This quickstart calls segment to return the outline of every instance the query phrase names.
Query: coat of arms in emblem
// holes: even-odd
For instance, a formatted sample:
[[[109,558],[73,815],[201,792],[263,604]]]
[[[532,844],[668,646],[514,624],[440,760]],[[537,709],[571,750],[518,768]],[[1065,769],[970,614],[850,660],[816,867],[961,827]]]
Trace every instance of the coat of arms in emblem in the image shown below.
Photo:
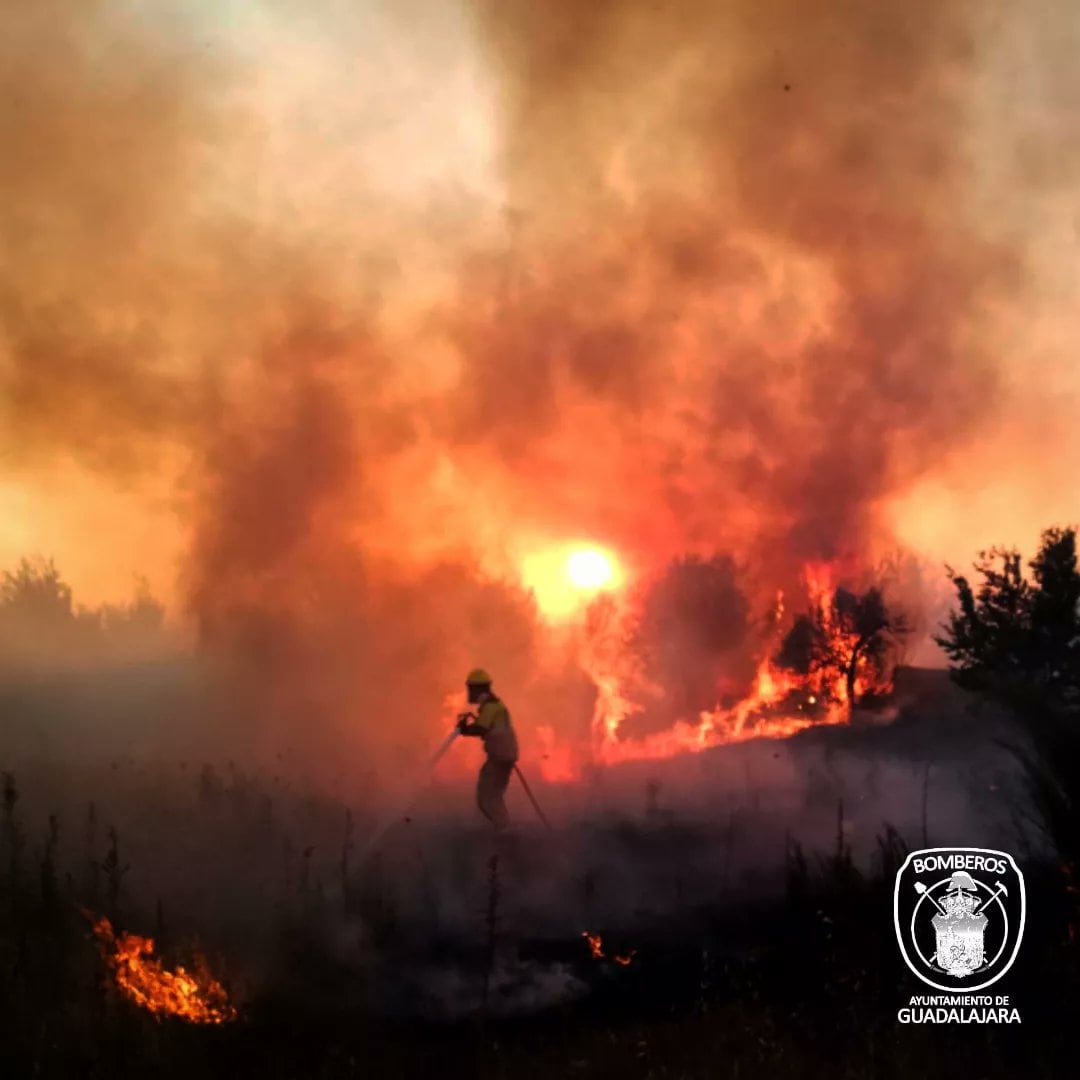
[[[930,849],[911,853],[897,875],[894,899],[895,926],[902,954],[911,970],[928,984],[942,990],[976,990],[989,985],[1001,977],[1012,964],[1019,949],[1027,909],[1023,876],[1012,857],[1002,851],[962,849]]]
[[[952,875],[938,912],[931,920],[935,931],[937,949],[931,962],[953,977],[966,977],[979,969],[984,964],[984,935],[988,919],[977,897],[977,887],[970,875],[963,871],[956,871]]]

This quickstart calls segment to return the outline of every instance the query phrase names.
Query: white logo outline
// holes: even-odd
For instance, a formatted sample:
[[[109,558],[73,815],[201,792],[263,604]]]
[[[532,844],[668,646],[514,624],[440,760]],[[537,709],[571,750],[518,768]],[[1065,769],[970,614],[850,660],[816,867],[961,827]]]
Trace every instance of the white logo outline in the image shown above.
[[[908,968],[922,981],[935,989],[950,993],[970,993],[984,989],[999,981],[1012,967],[1018,955],[1023,939],[1026,922],[1026,888],[1023,874],[1012,855],[1003,851],[992,849],[957,847],[939,847],[918,850],[910,852],[896,874],[893,901],[894,927],[901,954]],[[977,854],[995,856],[1006,860],[1017,878],[1020,904],[1017,935],[1011,955],[1003,966],[989,980],[973,986],[947,986],[933,981],[916,968],[909,955],[900,925],[900,884],[906,869],[916,857],[944,854]],[[912,940],[916,952],[922,957],[913,933]],[[923,902],[921,896],[914,910]],[[913,927],[915,915],[913,911],[912,922]],[[1001,905],[999,896],[996,901]]]

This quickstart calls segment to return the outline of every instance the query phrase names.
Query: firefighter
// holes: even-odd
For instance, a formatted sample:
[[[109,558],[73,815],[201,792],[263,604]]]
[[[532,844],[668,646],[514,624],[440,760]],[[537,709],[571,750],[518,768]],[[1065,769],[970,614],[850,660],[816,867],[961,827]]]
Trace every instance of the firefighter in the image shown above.
[[[509,822],[504,796],[518,757],[518,745],[507,706],[493,693],[491,677],[482,669],[475,669],[467,675],[466,684],[469,705],[476,705],[476,712],[463,713],[458,718],[458,731],[463,735],[483,738],[486,759],[480,770],[477,787],[477,803],[480,810],[498,831],[505,829]]]

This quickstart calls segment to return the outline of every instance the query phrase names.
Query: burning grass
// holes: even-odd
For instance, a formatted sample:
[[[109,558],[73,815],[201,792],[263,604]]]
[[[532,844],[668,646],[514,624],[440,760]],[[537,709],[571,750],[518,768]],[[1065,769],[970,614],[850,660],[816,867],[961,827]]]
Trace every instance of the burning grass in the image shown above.
[[[155,954],[154,939],[127,932],[116,932],[107,917],[94,918],[89,912],[83,912],[90,920],[99,949],[117,987],[124,997],[158,1018],[172,1017],[194,1024],[222,1025],[236,1020],[238,1012],[230,1002],[223,986],[210,974],[205,958],[197,953],[191,972],[181,965],[170,971]]]

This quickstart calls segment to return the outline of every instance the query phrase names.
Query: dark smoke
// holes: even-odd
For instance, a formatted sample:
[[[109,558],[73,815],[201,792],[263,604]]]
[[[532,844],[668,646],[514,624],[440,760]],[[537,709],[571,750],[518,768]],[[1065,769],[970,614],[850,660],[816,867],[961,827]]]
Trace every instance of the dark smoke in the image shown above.
[[[710,559],[690,558],[674,562],[646,593],[634,645],[644,657],[646,676],[666,691],[661,704],[665,728],[680,719],[697,715],[716,706],[719,686],[735,692],[735,701],[748,691],[753,674],[752,664],[747,664],[745,647],[751,616],[748,603],[739,586],[739,570],[732,559],[716,555]]]

